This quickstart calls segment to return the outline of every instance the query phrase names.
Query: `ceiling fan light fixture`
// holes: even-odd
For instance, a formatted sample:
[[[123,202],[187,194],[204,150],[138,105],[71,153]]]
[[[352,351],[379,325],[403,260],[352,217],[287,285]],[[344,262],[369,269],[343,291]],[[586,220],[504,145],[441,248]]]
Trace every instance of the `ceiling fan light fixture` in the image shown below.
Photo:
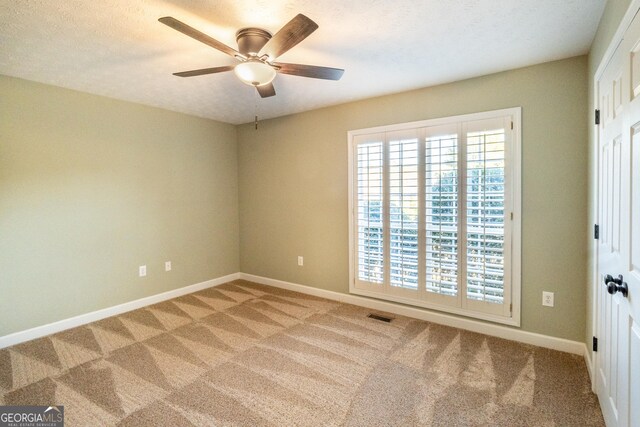
[[[262,86],[271,83],[274,79],[276,75],[276,71],[274,68],[267,64],[257,60],[248,60],[250,61],[243,62],[235,66],[234,71],[237,77],[244,83],[251,86]]]

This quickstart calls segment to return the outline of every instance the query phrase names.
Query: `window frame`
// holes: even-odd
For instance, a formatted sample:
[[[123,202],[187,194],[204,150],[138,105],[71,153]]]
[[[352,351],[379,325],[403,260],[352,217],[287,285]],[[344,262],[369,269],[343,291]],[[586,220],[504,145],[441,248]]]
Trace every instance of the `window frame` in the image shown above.
[[[519,327],[521,323],[521,255],[522,241],[521,237],[522,187],[522,146],[521,123],[522,107],[510,108],[403,123],[348,131],[348,189],[349,245],[349,293],[440,311],[487,321]],[[364,135],[408,131],[431,127],[464,125],[469,122],[502,118],[510,117],[513,128],[504,130],[510,133],[510,139],[505,159],[505,174],[509,181],[504,183],[511,188],[505,188],[505,197],[511,197],[511,210],[513,217],[510,221],[512,227],[505,227],[505,244],[510,243],[510,252],[505,254],[504,272],[510,271],[510,284],[508,290],[505,282],[505,301],[503,305],[504,310],[502,314],[482,312],[473,310],[473,305],[465,302],[470,300],[458,290],[457,298],[460,304],[453,305],[444,298],[432,298],[440,302],[427,301],[421,298],[417,299],[404,292],[381,292],[361,286],[357,287],[356,276],[357,239],[355,235],[357,224],[354,196],[357,189],[355,169],[356,165],[355,150],[357,145],[355,139]],[[419,251],[423,254],[425,242],[420,240]],[[389,165],[384,166],[385,183]],[[458,161],[462,161],[465,157],[458,155]],[[458,208],[466,210],[466,203]],[[424,218],[420,218],[420,224],[424,223]],[[510,235],[507,243],[507,229]],[[382,147],[389,145],[385,142]],[[385,288],[389,283],[384,283]]]

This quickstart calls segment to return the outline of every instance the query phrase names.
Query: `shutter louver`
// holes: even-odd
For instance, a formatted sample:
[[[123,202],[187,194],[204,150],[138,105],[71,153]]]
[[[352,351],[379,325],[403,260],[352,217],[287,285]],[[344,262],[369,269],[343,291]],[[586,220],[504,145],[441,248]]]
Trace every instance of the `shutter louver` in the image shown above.
[[[418,286],[418,167],[418,138],[412,138],[395,140],[392,138],[389,142],[389,215],[390,223],[389,227],[390,253],[390,286],[411,289],[417,290]]]
[[[448,295],[456,295],[458,287],[458,252],[457,248],[458,242],[458,137],[454,135],[435,136],[426,138],[425,154],[426,234],[426,291]]]
[[[382,284],[384,279],[383,209],[383,142],[373,142],[358,145],[357,150],[357,235],[358,279],[366,282]]]
[[[505,129],[496,129],[467,133],[466,168],[466,196],[467,206],[466,215],[467,299],[503,304],[504,295],[505,199]]]

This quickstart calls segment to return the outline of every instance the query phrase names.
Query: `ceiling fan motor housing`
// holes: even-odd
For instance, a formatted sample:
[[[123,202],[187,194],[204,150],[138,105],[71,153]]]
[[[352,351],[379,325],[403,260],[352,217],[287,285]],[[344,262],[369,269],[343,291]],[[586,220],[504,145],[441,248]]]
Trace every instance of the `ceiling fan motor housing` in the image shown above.
[[[272,37],[271,33],[262,29],[249,27],[251,28],[243,28],[237,31],[236,35],[236,39],[238,46],[238,50],[243,54],[247,56],[256,56],[267,42]]]

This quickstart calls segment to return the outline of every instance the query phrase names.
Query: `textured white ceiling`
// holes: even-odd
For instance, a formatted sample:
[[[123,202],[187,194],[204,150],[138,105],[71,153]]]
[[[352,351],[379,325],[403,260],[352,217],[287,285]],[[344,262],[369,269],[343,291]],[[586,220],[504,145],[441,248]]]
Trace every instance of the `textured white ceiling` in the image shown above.
[[[588,51],[604,8],[605,0],[224,0],[0,0],[0,74],[8,75],[237,124],[252,121],[256,104],[261,118],[270,118],[350,101],[423,87],[583,54]],[[188,78],[174,77],[173,72],[235,63],[233,59],[158,22],[159,17],[170,15],[237,49],[234,32],[241,27],[256,26],[275,32],[299,12],[319,23],[319,29],[300,44],[280,57],[279,61],[345,68],[345,74],[338,83],[278,74],[274,83],[278,95],[265,99],[256,98],[254,89],[241,83],[232,72]]]

